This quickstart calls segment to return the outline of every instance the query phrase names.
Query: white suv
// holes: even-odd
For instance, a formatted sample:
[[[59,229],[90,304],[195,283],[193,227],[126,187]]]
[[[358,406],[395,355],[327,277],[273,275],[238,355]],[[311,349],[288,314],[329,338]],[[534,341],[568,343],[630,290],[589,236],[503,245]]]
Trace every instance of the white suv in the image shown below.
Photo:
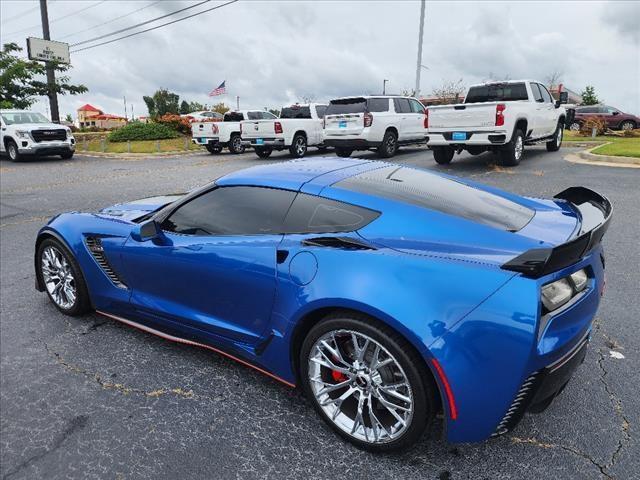
[[[39,113],[21,110],[0,110],[0,153],[6,153],[12,161],[19,161],[28,156],[53,155],[59,155],[64,159],[69,159],[73,157],[75,149],[75,140],[71,131],[68,127],[50,122],[45,116]]]
[[[415,98],[402,96],[365,96],[335,99],[331,101],[325,113],[323,137],[325,145],[335,147],[338,157],[349,157],[354,150],[365,150],[375,148],[382,158],[394,157],[399,145],[426,143],[426,115],[424,106]]]

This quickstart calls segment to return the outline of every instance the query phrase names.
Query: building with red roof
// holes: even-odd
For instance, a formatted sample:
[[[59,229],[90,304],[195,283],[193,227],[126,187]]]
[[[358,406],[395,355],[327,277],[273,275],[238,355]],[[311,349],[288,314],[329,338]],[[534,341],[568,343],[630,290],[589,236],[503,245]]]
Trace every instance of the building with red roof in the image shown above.
[[[127,119],[118,115],[106,114],[101,110],[89,104],[85,104],[77,110],[78,124],[80,128],[94,127],[108,129],[118,128],[126,125]]]

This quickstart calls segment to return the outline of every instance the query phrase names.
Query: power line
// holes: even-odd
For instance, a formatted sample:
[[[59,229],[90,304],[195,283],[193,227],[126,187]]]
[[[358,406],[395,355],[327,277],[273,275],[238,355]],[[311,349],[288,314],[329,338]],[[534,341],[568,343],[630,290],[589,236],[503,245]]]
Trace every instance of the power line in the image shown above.
[[[57,38],[59,40],[73,36],[82,33],[104,26],[131,15],[148,8],[156,4],[160,3],[161,0],[157,0],[143,7],[137,9],[126,14],[121,15],[105,22],[95,25],[91,27],[68,34]]]
[[[145,25],[182,12],[199,6],[203,4],[212,1],[210,0],[203,0],[201,2],[155,18],[116,31],[79,42],[69,45],[73,47],[89,43],[111,36]]]
[[[23,16],[32,12],[39,9],[39,5],[37,5],[33,7],[20,13],[15,15],[8,18],[3,18],[4,23],[11,21],[15,19]]]
[[[192,14],[188,16],[165,23],[160,25],[136,32],[104,42],[98,44],[75,50],[74,50],[69,53],[75,53],[94,48],[100,46],[108,44],[140,34],[148,32],[169,25],[203,14],[223,7],[237,2],[239,0],[232,0],[222,4],[218,5],[214,7]]]
[[[108,0],[103,0],[88,6],[84,8],[68,14],[57,18],[49,22],[50,24],[76,15],[101,4],[106,2]],[[5,35],[9,36],[14,35],[20,33],[32,30],[41,26],[40,23],[14,32],[12,32]]]

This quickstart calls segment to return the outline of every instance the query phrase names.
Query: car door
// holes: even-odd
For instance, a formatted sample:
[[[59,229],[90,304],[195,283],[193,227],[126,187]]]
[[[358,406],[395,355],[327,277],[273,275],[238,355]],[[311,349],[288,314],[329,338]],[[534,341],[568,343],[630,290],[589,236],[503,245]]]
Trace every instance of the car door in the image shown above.
[[[558,120],[557,119],[555,103],[550,93],[546,87],[542,84],[538,84],[540,91],[542,95],[545,107],[544,112],[545,135],[553,135],[557,127]]]
[[[413,139],[420,140],[425,138],[426,134],[426,130],[424,125],[425,115],[425,107],[418,101],[414,99],[409,99],[411,109],[410,120],[411,136]]]
[[[545,135],[547,125],[546,114],[546,108],[544,104],[544,100],[542,93],[538,84],[531,81],[530,86],[532,91],[534,104],[532,132],[531,137],[534,138],[539,138]]]
[[[412,113],[410,104],[408,98],[394,98],[394,105],[398,120],[398,140],[401,141],[412,140],[411,130],[412,132]]]
[[[155,321],[163,322],[168,326],[181,326],[198,330],[246,343],[255,343],[269,324],[276,284],[276,250],[282,239],[282,222],[296,192],[276,189],[241,186],[216,187],[184,202],[161,221],[162,234],[155,240],[138,242],[131,238],[126,241],[122,256],[132,293],[130,302],[139,313]]]
[[[620,113],[617,109],[607,106],[601,107],[603,111],[603,118],[605,121],[608,128],[613,128],[617,127],[620,120],[620,116],[619,118]]]

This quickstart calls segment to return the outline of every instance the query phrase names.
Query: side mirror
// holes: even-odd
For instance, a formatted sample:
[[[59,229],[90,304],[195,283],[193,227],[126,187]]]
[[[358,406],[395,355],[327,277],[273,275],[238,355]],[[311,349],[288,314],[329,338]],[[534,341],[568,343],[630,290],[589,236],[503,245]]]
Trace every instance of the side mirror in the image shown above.
[[[621,113],[618,111],[614,111],[613,110],[612,115],[617,115]]]
[[[134,228],[131,233],[131,237],[136,241],[141,242],[152,240],[158,238],[162,235],[162,231],[159,224],[155,220],[151,219],[137,225]]]
[[[559,103],[562,104],[567,104],[568,102],[568,98],[569,96],[567,91],[561,91],[559,95]]]

